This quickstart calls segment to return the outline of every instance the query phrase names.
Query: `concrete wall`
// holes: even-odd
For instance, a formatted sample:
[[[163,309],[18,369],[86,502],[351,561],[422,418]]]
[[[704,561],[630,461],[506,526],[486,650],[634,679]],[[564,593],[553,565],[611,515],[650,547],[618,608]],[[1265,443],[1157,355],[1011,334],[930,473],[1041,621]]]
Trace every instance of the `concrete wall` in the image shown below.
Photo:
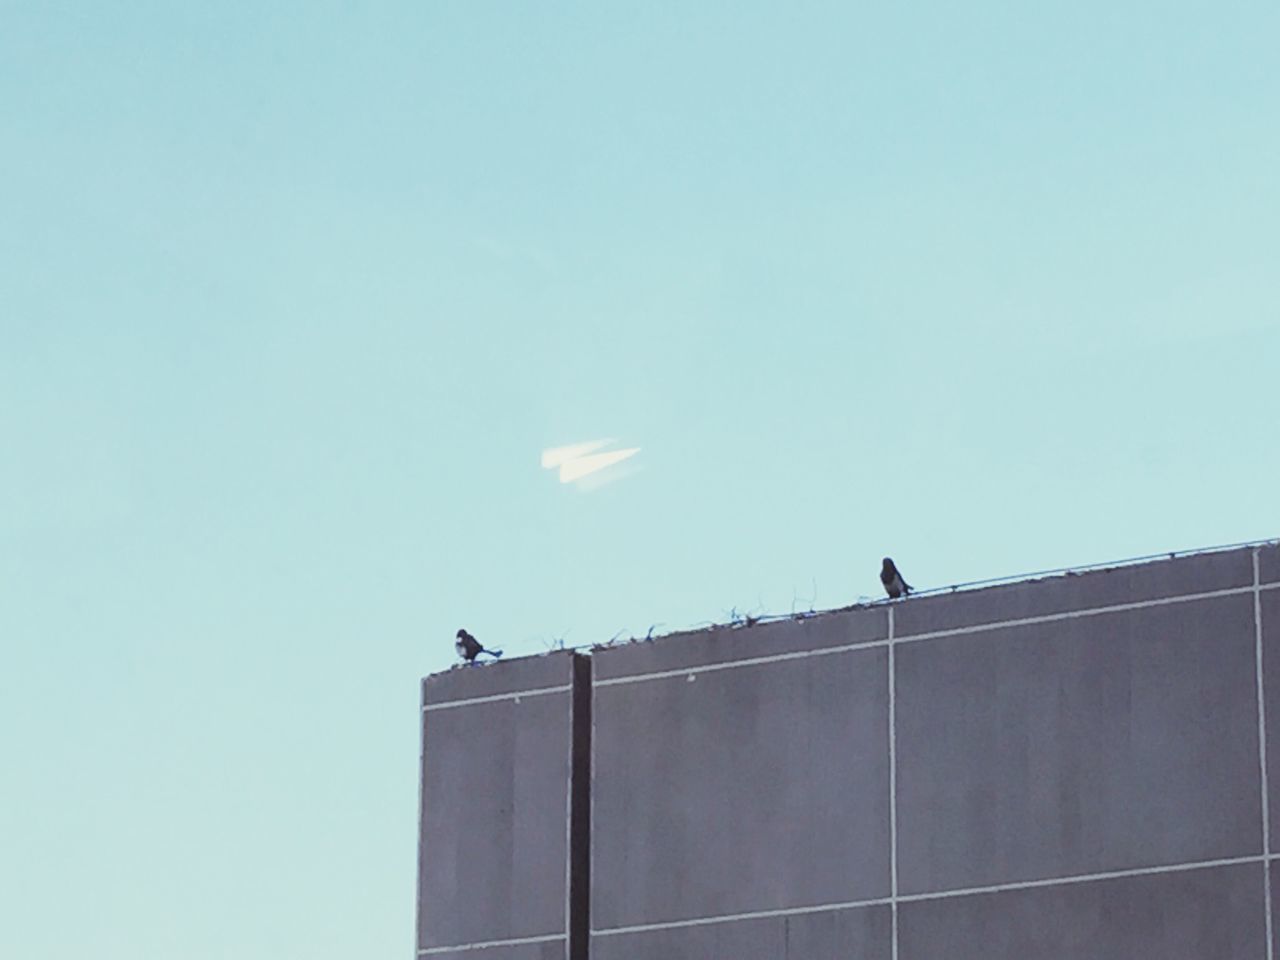
[[[601,960],[837,960],[1197,958],[1266,960],[1278,890],[1267,876],[1280,820],[1280,549],[1241,549],[875,606],[748,628],[705,631],[596,651],[572,691],[543,695],[591,703],[591,735],[577,744],[581,847],[574,876],[590,882],[572,902],[582,953]],[[507,885],[504,897],[544,882],[549,888],[464,926],[450,926],[460,863],[432,853],[431,835],[448,832],[457,794],[432,787],[433,757],[476,769],[468,781],[506,796],[526,777],[531,791],[553,793],[552,778],[530,769],[554,754],[564,777],[571,708],[562,702],[556,718],[491,710],[499,701],[443,709],[500,732],[521,724],[558,726],[556,734],[526,730],[523,749],[479,757],[458,747],[459,727],[439,724],[428,704],[421,946],[510,939],[552,926],[552,901],[565,909],[566,888],[549,875],[565,854],[564,843],[543,839],[556,805],[510,821],[511,840],[481,837],[469,883]],[[462,683],[495,683],[558,661],[543,658],[444,675],[440,690]],[[546,858],[545,869],[507,877],[506,842]],[[552,956],[503,950],[548,947],[544,941],[466,954],[484,960]]]
[[[585,885],[586,737],[590,734],[585,660],[569,652],[489,666],[472,666],[429,677],[423,682],[420,837],[417,954],[451,960],[474,957],[482,944],[484,960],[576,960],[586,949],[570,950],[571,872],[577,885]],[[577,810],[579,827],[575,832],[571,778],[575,753],[581,757]],[[575,671],[585,695],[575,704]],[[585,934],[585,911],[578,911],[580,933]],[[582,848],[574,871],[574,846]]]

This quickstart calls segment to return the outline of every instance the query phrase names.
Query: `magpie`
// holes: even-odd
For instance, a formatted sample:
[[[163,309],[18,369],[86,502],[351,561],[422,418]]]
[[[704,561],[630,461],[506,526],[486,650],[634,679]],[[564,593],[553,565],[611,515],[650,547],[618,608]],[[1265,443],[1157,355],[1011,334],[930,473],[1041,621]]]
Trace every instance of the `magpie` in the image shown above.
[[[484,648],[474,636],[464,629],[459,629],[456,634],[455,649],[462,658],[469,663],[474,662],[480,653],[486,653],[496,659],[502,655],[502,650],[491,650]]]
[[[880,579],[890,599],[897,599],[911,592],[913,588],[907,584],[891,558],[885,556],[880,574]]]

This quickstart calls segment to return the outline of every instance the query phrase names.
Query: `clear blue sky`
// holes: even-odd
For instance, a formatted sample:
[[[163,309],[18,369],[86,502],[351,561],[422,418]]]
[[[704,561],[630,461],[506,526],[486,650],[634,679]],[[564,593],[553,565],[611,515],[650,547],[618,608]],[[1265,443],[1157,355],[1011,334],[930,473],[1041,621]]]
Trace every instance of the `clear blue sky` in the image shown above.
[[[449,665],[458,626],[515,654],[725,617],[730,607],[788,610],[795,594],[831,608],[877,592],[878,558],[890,552],[919,587],[1280,533],[1280,4],[1259,2],[669,3],[6,2],[0,2],[0,880],[0,955],[25,958],[307,960],[412,955],[419,676]],[[560,484],[537,464],[542,447],[603,437],[642,448],[633,474],[591,494]]]

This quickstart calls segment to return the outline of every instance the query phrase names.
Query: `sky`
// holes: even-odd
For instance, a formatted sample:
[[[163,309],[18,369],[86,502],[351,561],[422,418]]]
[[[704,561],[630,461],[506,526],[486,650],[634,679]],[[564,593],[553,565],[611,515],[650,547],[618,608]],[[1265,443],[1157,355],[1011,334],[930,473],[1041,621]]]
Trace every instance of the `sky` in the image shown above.
[[[512,656],[725,620],[736,612],[838,607],[878,594],[879,558],[890,553],[917,588],[1280,535],[1280,65],[1280,4],[1259,2],[700,2],[111,2],[0,0],[0,904],[0,955],[29,959],[410,957],[413,950],[419,678],[450,666],[459,626]],[[539,463],[544,448],[603,439],[638,452],[603,486],[563,484]]]

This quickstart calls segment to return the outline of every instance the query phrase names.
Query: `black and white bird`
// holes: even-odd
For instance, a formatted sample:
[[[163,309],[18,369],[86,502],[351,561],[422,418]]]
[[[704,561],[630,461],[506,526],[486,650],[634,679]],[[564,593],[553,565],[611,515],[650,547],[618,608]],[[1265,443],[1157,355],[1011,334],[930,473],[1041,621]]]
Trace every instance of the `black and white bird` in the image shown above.
[[[469,663],[474,662],[480,653],[488,654],[496,659],[502,655],[502,650],[491,650],[484,648],[474,636],[464,629],[459,629],[456,634],[455,649],[462,658]]]
[[[907,584],[891,558],[884,557],[880,577],[882,583],[890,599],[897,599],[910,593],[913,588]]]

